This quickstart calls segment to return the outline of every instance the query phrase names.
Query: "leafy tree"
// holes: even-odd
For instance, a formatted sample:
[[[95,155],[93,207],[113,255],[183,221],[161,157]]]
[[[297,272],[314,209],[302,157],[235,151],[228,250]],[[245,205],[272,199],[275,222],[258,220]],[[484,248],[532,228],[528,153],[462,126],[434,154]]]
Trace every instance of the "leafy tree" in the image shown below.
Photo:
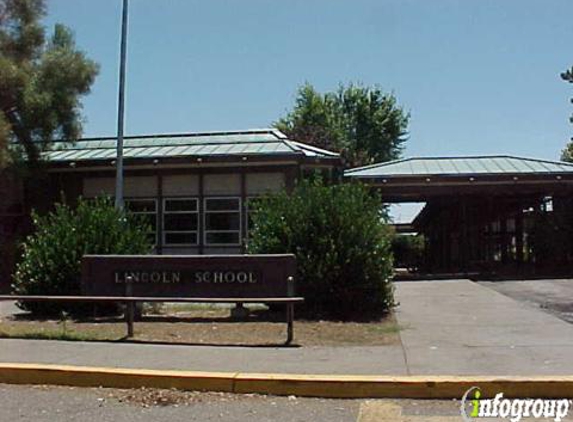
[[[46,14],[45,0],[0,0],[0,165],[6,165],[10,154],[6,145],[15,141],[22,156],[32,163],[38,162],[42,149],[49,147],[49,141],[57,137],[73,142],[80,136],[82,130],[80,97],[89,93],[99,69],[97,64],[76,48],[72,31],[60,24],[55,25],[53,33],[50,37],[46,38],[46,29],[41,25],[41,20]]]
[[[348,166],[354,167],[399,158],[406,138],[409,114],[397,104],[396,98],[391,94],[385,93],[377,86],[371,87],[349,84],[348,86],[340,85],[336,92],[318,93],[313,86],[307,83],[299,88],[294,108],[284,117],[273,124],[293,139],[323,148],[341,152]]]
[[[14,294],[27,295],[80,295],[81,259],[84,254],[114,254],[121,255],[150,253],[152,249],[151,241],[148,236],[149,228],[140,217],[115,208],[110,198],[99,198],[94,200],[80,200],[76,208],[63,204],[57,204],[55,210],[45,216],[33,215],[35,232],[26,239],[23,246],[23,256],[17,267],[12,288]],[[20,302],[19,307],[37,314],[59,314],[62,309],[72,313],[82,312],[86,306],[60,303],[48,303]]]
[[[566,146],[564,150],[562,150],[561,155],[561,160],[569,162],[573,162],[573,142],[570,141]],[[561,77],[565,82],[573,83],[573,66],[571,68],[561,73]],[[573,114],[569,119],[572,124],[573,122]],[[571,101],[573,104],[573,99]]]
[[[569,162],[573,162],[573,142],[569,142],[566,146],[561,152],[561,160],[564,161]]]
[[[281,192],[255,201],[248,249],[250,253],[294,253],[297,259],[298,276],[297,293],[305,297],[303,307],[309,317],[354,320],[377,318],[387,312],[394,305],[391,279],[393,274],[391,246],[392,232],[386,223],[387,217],[379,196],[373,193],[366,187],[357,183],[326,186],[318,178],[313,181],[302,181],[291,193]]]

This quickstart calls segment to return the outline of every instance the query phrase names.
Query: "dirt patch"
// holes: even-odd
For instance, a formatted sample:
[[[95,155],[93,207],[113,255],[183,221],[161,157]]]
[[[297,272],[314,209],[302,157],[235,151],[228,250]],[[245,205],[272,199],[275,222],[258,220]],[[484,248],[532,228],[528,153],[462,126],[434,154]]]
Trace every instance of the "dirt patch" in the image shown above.
[[[242,320],[231,319],[227,308],[164,307],[161,314],[147,315],[135,324],[135,337],[130,341],[141,342],[180,344],[215,345],[277,346],[284,343],[286,336],[286,327],[283,314],[255,311],[249,318]],[[369,322],[341,322],[296,320],[295,325],[295,344],[303,346],[337,346],[382,345],[399,344],[399,328],[393,316],[389,315],[379,321]],[[25,317],[10,316],[0,320],[0,337],[23,338],[38,338],[88,341],[119,341],[125,339],[126,327],[125,322],[119,318],[96,319],[85,321],[32,320]]]
[[[283,397],[259,394],[244,394],[220,392],[194,391],[187,391],[175,389],[165,389],[143,388],[125,389],[57,386],[51,385],[14,385],[0,384],[0,393],[13,390],[13,395],[32,397],[38,402],[56,402],[55,406],[59,407],[66,412],[70,409],[64,405],[72,398],[75,405],[79,400],[91,408],[90,402],[96,401],[97,408],[108,407],[113,407],[117,404],[148,409],[157,408],[179,408],[192,407],[196,410],[204,405],[221,410],[218,418],[208,420],[220,420],[223,413],[228,413],[233,406],[247,407],[249,415],[255,415],[259,412],[252,407],[269,407],[276,410],[276,406],[288,404],[288,409],[293,409],[297,406],[306,406],[313,403],[329,403],[329,405],[336,406],[335,411],[342,411],[348,407],[354,407],[352,401],[328,399],[298,397],[293,395]],[[200,417],[192,420],[207,420]]]
[[[107,391],[107,399],[114,399],[121,403],[144,407],[186,406],[196,403],[201,403],[214,401],[221,402],[235,401],[241,399],[254,397],[254,395],[239,396],[234,394],[226,393],[209,392],[185,391],[174,389],[162,389],[140,388],[139,389],[129,390],[111,389]]]

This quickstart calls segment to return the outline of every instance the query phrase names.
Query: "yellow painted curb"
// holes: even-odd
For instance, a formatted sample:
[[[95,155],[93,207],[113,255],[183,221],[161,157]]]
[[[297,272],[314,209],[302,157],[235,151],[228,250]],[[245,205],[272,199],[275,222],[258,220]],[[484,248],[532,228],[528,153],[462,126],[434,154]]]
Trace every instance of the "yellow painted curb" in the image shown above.
[[[0,383],[13,384],[44,384],[86,387],[133,388],[147,387],[152,388],[173,388],[188,390],[304,396],[310,397],[347,398],[396,398],[441,399],[460,398],[471,387],[475,386],[480,388],[483,398],[491,397],[500,392],[504,392],[504,397],[565,398],[573,398],[573,376],[500,377],[492,376],[385,376],[270,374],[131,369],[32,364],[0,363]]]
[[[20,364],[0,363],[0,383],[13,384],[38,384],[61,385],[85,387],[136,388],[141,387],[209,391],[233,392],[233,379],[236,374],[230,373],[183,371],[173,371],[115,368],[35,364]]]
[[[393,398],[442,399],[461,398],[468,389],[475,386],[480,388],[483,398],[494,397],[498,392],[503,392],[505,397],[530,397],[541,398],[548,397],[573,398],[573,376],[557,377],[544,377],[440,376],[340,376],[314,375],[266,374],[239,374],[235,378],[235,392],[240,393],[254,392],[281,395],[290,395],[338,398]]]

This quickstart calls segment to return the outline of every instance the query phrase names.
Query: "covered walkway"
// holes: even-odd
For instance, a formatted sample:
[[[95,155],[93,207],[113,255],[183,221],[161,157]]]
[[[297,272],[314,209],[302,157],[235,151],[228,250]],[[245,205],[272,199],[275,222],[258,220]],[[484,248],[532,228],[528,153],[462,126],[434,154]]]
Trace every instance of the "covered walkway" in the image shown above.
[[[411,230],[423,236],[425,249],[420,271],[434,273],[478,273],[532,275],[538,273],[568,273],[573,259],[573,164],[509,156],[480,156],[473,157],[410,158],[348,170],[344,175],[349,178],[363,181],[378,189],[387,203],[424,202],[425,206],[409,226]]]

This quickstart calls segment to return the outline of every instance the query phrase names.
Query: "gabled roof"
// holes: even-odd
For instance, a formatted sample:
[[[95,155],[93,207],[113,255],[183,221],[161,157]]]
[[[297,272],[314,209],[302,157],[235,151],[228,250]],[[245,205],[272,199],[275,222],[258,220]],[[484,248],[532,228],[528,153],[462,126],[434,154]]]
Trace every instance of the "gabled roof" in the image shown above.
[[[318,148],[288,139],[286,135],[275,129],[260,129],[256,130],[220,132],[151,135],[141,136],[125,136],[124,141],[124,158],[129,159],[151,159],[193,157],[293,156],[326,159],[339,159],[339,154]],[[44,157],[51,162],[75,162],[99,160],[113,160],[116,156],[116,138],[112,137],[105,138],[83,138],[72,144],[65,142],[55,142],[49,151],[44,152]]]
[[[347,170],[344,176],[356,178],[381,178],[404,177],[447,176],[494,175],[552,174],[565,173],[573,174],[573,164],[557,161],[551,161],[504,155],[494,156],[441,157],[416,157],[375,164],[363,167]]]

